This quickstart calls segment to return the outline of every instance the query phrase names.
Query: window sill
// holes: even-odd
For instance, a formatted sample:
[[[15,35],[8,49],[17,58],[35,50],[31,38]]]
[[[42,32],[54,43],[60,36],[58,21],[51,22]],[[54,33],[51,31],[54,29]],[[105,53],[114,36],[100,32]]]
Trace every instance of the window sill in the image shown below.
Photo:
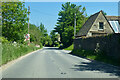
[[[100,31],[104,32],[104,29],[98,29],[98,31]]]
[[[99,29],[97,30],[103,31],[105,29]]]

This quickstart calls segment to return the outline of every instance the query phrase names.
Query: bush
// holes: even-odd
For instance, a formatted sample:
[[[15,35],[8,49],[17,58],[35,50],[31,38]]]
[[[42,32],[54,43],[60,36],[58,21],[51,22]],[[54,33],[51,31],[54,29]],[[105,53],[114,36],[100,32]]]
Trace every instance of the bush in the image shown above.
[[[4,37],[0,37],[0,42],[5,43],[6,42],[10,42]]]
[[[42,43],[39,43],[40,47],[42,48],[43,47]]]

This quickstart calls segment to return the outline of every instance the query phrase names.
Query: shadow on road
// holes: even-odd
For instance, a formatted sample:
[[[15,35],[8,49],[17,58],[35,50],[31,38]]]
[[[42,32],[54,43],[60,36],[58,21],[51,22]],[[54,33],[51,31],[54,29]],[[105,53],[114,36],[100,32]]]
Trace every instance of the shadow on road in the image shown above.
[[[80,65],[74,65],[74,68],[70,68],[73,69],[76,71],[98,71],[107,73],[111,73],[117,76],[120,76],[120,67],[118,67],[107,64],[95,61],[90,61],[92,62],[81,62]]]
[[[62,50],[56,47],[44,47],[43,50]]]

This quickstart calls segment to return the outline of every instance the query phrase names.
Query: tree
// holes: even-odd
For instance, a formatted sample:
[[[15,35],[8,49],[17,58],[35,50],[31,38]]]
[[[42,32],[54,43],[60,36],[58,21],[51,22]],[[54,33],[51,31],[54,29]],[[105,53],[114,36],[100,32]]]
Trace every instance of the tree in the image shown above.
[[[47,31],[47,30],[43,24],[41,23],[39,27],[38,25],[38,27],[41,32],[41,42],[44,46],[46,41],[46,36],[48,36]]]
[[[47,35],[45,38],[45,42],[44,46],[52,46],[52,41],[50,37],[50,36]]]
[[[106,15],[107,15],[107,13],[103,11],[103,14]]]
[[[46,36],[47,34],[47,29],[45,29],[45,26],[41,23],[39,27],[39,29],[42,33],[43,36]]]
[[[52,42],[52,46],[58,46],[60,42],[58,40],[59,35],[58,34],[53,31],[55,30],[52,30],[50,34],[50,35]]]
[[[70,4],[72,3],[68,2],[64,4],[62,4],[62,10],[58,12],[60,13],[57,15],[59,15],[56,26],[55,28],[54,28],[56,33],[57,31],[60,35],[61,39],[61,41],[65,47],[67,47],[71,45],[73,41],[74,37],[74,23],[75,13],[76,15],[76,29],[77,33],[82,26],[86,20],[86,16],[87,16],[85,12],[85,10],[86,10],[84,6],[83,9],[81,5],[79,6],[78,6],[74,4]]]
[[[47,33],[47,31],[42,23],[41,24],[40,26],[33,25],[35,24],[30,24],[30,29],[29,27],[30,33],[30,41],[36,44],[39,44],[39,46],[42,42],[42,45],[47,46],[52,46],[52,41],[50,37]]]
[[[24,2],[2,2],[2,35],[10,41],[24,42],[22,41],[24,41],[24,34],[27,32],[25,31],[27,27],[24,26],[27,24],[27,9],[25,7]]]
[[[35,43],[36,44],[40,44],[41,42],[42,33],[36,25],[32,24],[30,24],[29,33],[30,31],[30,41]]]

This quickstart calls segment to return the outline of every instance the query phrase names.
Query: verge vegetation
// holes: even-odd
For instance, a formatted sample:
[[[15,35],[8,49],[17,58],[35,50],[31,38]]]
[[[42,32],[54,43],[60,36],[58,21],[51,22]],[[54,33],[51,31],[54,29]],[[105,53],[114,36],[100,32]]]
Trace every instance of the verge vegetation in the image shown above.
[[[120,66],[120,60],[119,59],[115,59],[111,57],[104,54],[104,52],[95,52],[91,50],[75,49],[77,50],[73,49],[71,53],[69,53],[77,56],[86,58],[92,60],[100,61],[106,63],[111,64],[116,66]]]
[[[24,55],[28,53],[36,50],[42,48],[42,46],[38,47],[36,47],[34,43],[32,43],[28,46],[27,44],[15,43],[8,42],[6,39],[7,42],[3,42],[2,45],[2,62],[1,60],[0,65],[6,64],[8,62],[18,58],[19,57]]]
[[[64,49],[65,50],[73,50],[74,45],[72,43],[72,45]]]

